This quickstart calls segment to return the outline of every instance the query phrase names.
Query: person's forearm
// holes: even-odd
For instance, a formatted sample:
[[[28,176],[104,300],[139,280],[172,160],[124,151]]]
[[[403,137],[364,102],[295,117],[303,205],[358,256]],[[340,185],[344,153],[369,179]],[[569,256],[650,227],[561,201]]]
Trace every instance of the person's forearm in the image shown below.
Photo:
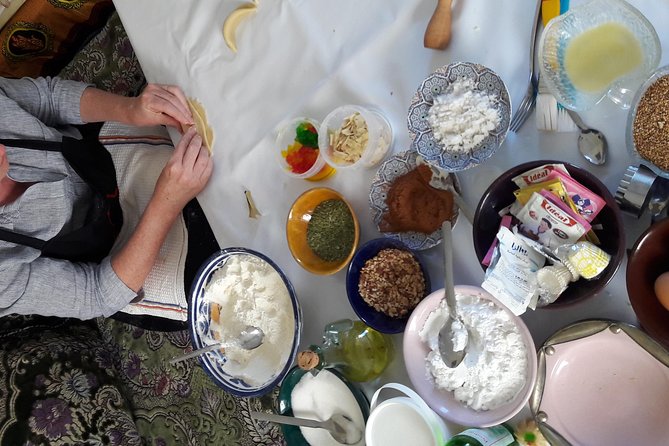
[[[87,122],[96,122],[113,121],[127,124],[131,124],[129,111],[132,107],[134,98],[121,96],[91,87],[85,89],[81,97],[80,106],[80,112],[82,121]]]
[[[154,198],[149,203],[139,223],[131,237],[121,250],[112,257],[111,264],[114,271],[121,280],[131,289],[137,292],[141,289],[158,256],[161,247],[172,225],[179,214],[172,206],[165,206]]]

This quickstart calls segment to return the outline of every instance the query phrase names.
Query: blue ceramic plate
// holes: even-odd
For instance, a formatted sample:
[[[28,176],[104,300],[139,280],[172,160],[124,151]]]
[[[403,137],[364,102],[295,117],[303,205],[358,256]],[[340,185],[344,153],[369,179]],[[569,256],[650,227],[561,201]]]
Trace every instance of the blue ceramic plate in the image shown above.
[[[214,272],[223,266],[232,256],[247,255],[257,257],[269,264],[281,277],[289,293],[295,324],[294,336],[291,344],[284,347],[290,351],[285,365],[280,372],[261,385],[257,386],[246,382],[242,379],[230,375],[222,368],[226,361],[225,354],[217,350],[201,355],[199,359],[205,372],[210,376],[215,383],[227,391],[237,396],[246,397],[258,396],[268,392],[281,381],[290,368],[295,358],[299,344],[302,325],[301,312],[293,286],[277,265],[264,255],[258,252],[243,248],[228,248],[215,253],[203,263],[197,274],[191,290],[191,305],[189,311],[189,327],[194,350],[212,344],[212,336],[210,328],[210,303],[204,298],[205,290],[211,279]]]
[[[278,396],[279,414],[289,416],[294,416],[292,409],[291,399],[291,395],[294,388],[306,372],[298,367],[293,367],[286,376],[281,385]],[[363,392],[355,385],[348,380],[339,372],[335,369],[330,368],[326,369],[342,380],[353,394],[360,407],[365,422],[368,420],[370,406],[369,402]],[[310,446],[302,434],[299,427],[281,424],[281,427],[288,446]]]
[[[409,108],[407,121],[409,133],[415,148],[426,161],[450,172],[461,171],[479,164],[493,155],[504,141],[510,125],[511,104],[507,89],[501,78],[494,72],[485,66],[468,62],[456,62],[440,68],[429,76],[422,82],[412,100]],[[501,118],[499,125],[479,144],[467,154],[449,152],[435,139],[431,128],[427,120],[428,111],[434,103],[434,97],[444,94],[451,84],[460,78],[468,78],[474,82],[476,90],[484,92],[489,95],[495,95],[498,99],[494,106],[499,111]]]
[[[414,150],[409,150],[395,155],[385,161],[379,168],[371,185],[369,197],[369,202],[373,220],[378,229],[384,215],[389,210],[386,202],[387,194],[393,182],[399,177],[415,169],[418,162],[418,153]],[[403,232],[386,232],[381,235],[403,242],[411,250],[424,250],[440,244],[442,237],[440,229],[430,234],[411,231]],[[449,174],[447,178],[452,182],[456,191],[460,192],[459,182],[454,174]],[[458,218],[458,209],[454,202],[452,225],[455,226]]]
[[[358,286],[361,270],[367,261],[375,256],[383,249],[393,248],[411,252],[411,250],[403,243],[398,240],[387,238],[377,238],[370,241],[363,245],[353,258],[348,269],[346,279],[346,286],[348,298],[351,306],[359,318],[369,326],[383,333],[392,334],[403,332],[411,313],[410,311],[404,318],[396,318],[390,317],[368,305],[361,296],[358,290]],[[425,292],[424,297],[431,293],[431,286],[428,273],[420,259],[415,253],[414,257],[419,264],[425,281]]]

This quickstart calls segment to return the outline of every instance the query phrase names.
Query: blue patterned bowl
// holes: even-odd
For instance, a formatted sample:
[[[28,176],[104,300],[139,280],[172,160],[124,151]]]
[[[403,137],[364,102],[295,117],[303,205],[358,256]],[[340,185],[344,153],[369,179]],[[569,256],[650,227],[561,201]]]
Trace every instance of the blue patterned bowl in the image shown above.
[[[505,84],[497,74],[488,68],[478,64],[467,62],[456,62],[440,68],[425,79],[420,85],[410,104],[407,121],[409,133],[415,149],[426,161],[450,172],[462,171],[477,165],[492,156],[504,141],[510,124],[511,105],[509,95]],[[501,117],[500,123],[489,135],[468,153],[450,152],[440,143],[435,138],[433,132],[427,120],[429,109],[434,105],[434,98],[445,93],[453,82],[463,78],[472,80],[476,90],[498,97],[493,107],[498,110]]]
[[[387,159],[379,168],[372,182],[369,197],[369,203],[373,221],[378,228],[388,208],[386,202],[387,194],[393,182],[399,177],[415,169],[419,160],[419,156],[415,150],[409,150],[395,155]],[[398,240],[405,244],[411,250],[423,250],[428,249],[439,244],[442,240],[441,229],[429,234],[411,231],[405,232],[388,232],[382,233],[383,236]],[[447,176],[457,192],[461,192],[457,177],[452,173]],[[459,214],[457,206],[454,202],[452,225],[455,226]]]
[[[302,326],[301,310],[293,286],[277,265],[264,255],[258,252],[243,248],[227,248],[215,253],[203,263],[197,274],[191,290],[191,303],[189,311],[189,323],[190,333],[194,349],[198,349],[213,343],[213,335],[210,328],[211,318],[210,302],[205,298],[205,291],[215,271],[223,267],[231,257],[243,255],[256,257],[267,263],[278,273],[286,287],[290,298],[292,312],[295,324],[293,339],[282,348],[287,348],[287,358],[285,364],[278,370],[265,382],[260,385],[249,383],[240,378],[231,375],[223,368],[228,358],[219,350],[211,351],[198,357],[204,370],[216,384],[234,395],[242,397],[249,397],[262,395],[270,391],[280,383],[289,370],[295,358],[299,344]]]

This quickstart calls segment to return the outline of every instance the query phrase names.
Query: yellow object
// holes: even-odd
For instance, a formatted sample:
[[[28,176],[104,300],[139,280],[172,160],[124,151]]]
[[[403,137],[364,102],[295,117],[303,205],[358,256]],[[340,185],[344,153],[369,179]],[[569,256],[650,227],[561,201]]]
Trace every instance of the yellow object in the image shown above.
[[[542,0],[541,12],[542,16],[542,20],[544,28],[551,19],[560,15],[560,0]]]
[[[658,300],[663,307],[669,310],[669,272],[665,272],[659,276],[654,283],[654,290]]]
[[[610,262],[611,256],[601,249],[594,245],[588,242],[580,242],[575,245],[573,249],[568,255],[568,260],[578,273],[584,278],[589,280],[595,278],[601,274]]]
[[[307,181],[320,181],[325,179],[329,177],[335,173],[336,169],[328,164],[326,162],[323,167],[318,173],[311,177],[307,178]]]
[[[568,77],[576,88],[585,92],[597,93],[604,90],[616,79],[629,73],[642,64],[643,60],[643,52],[640,42],[628,28],[620,23],[608,22],[588,30],[573,38],[567,46],[565,53],[564,66]]]
[[[322,275],[331,275],[346,267],[351,260],[357,248],[359,242],[360,230],[358,220],[349,202],[337,191],[327,188],[313,188],[305,192],[296,199],[289,212],[286,227],[286,233],[288,246],[292,255],[299,265],[311,273]],[[347,204],[353,218],[355,233],[353,245],[347,258],[340,262],[328,262],[321,259],[312,251],[307,242],[307,227],[312,213],[318,204],[329,199],[340,199]]]
[[[201,103],[195,99],[189,97],[187,101],[194,119],[195,124],[198,135],[203,139],[203,143],[211,155],[213,155],[214,134],[212,129],[209,125],[206,118],[206,113]]]
[[[237,53],[236,32],[239,25],[252,14],[256,12],[257,5],[257,1],[253,0],[255,2],[242,5],[233,11],[225,20],[223,26],[223,34],[224,40],[228,46],[233,52]]]

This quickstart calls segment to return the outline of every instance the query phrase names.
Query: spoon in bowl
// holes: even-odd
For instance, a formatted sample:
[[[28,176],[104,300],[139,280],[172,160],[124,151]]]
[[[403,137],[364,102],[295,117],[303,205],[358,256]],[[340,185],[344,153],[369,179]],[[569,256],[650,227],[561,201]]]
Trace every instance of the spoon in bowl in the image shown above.
[[[598,165],[604,164],[606,160],[607,142],[604,134],[597,130],[588,127],[576,112],[568,109],[566,109],[567,112],[576,125],[580,130],[580,134],[578,138],[578,148],[580,152],[586,160],[593,164]]]
[[[260,328],[248,325],[242,330],[237,341],[237,346],[238,346],[246,350],[252,350],[260,346],[264,339],[264,332]],[[182,361],[196,357],[208,352],[222,348],[230,344],[221,342],[218,342],[211,345],[198,349],[186,354],[172,358],[169,362],[172,365]]]
[[[326,429],[330,434],[334,440],[341,444],[345,444],[349,445],[358,443],[362,438],[362,432],[355,424],[352,419],[343,414],[335,413],[328,419],[324,421],[272,414],[263,412],[251,411],[250,414],[254,419],[289,425]]]
[[[442,232],[445,263],[445,280],[444,285],[446,302],[449,310],[449,317],[440,330],[438,334],[438,344],[439,352],[443,361],[448,368],[455,368],[460,364],[466,355],[469,338],[466,327],[457,315],[455,291],[454,290],[452,254],[452,230],[450,221],[446,220],[442,225]]]

